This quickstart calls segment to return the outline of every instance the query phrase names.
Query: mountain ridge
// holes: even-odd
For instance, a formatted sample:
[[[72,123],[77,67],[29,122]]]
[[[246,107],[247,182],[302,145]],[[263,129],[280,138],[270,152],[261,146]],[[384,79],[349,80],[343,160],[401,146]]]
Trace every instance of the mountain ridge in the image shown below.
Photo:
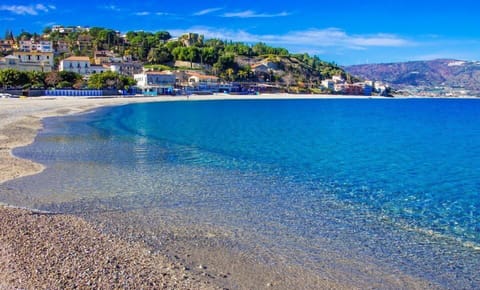
[[[386,82],[393,88],[397,90],[401,90],[408,89],[413,87],[420,90],[447,89],[462,90],[468,93],[480,94],[480,61],[469,61],[454,59],[435,59],[435,60],[372,64],[355,65],[343,67],[347,72],[358,77],[371,80]]]

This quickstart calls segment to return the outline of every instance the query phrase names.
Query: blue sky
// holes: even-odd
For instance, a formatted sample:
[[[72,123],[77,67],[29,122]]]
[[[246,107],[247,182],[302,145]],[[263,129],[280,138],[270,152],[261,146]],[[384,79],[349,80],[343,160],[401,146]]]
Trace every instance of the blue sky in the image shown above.
[[[165,30],[176,36],[186,32],[202,33],[207,38],[213,37],[222,39],[255,43],[261,41],[274,46],[286,47],[292,52],[305,52],[342,65],[450,58],[466,60],[480,60],[480,29],[478,12],[480,7],[476,0],[438,1],[405,0],[401,1],[352,1],[348,0],[338,1],[307,0],[287,1],[278,0],[236,1],[149,1],[65,1],[49,0],[29,1],[3,0],[0,6],[0,34],[10,28],[18,35],[22,30],[40,33],[44,27],[56,24],[63,25],[100,26],[126,32],[132,30],[158,31]]]

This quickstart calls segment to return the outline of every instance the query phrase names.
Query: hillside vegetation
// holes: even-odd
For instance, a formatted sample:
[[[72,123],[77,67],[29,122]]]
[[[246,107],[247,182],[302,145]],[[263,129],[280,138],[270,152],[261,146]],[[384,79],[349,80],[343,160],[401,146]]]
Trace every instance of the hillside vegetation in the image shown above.
[[[343,69],[335,64],[323,61],[316,56],[311,56],[307,54],[293,54],[284,48],[271,47],[263,43],[250,44],[216,39],[206,39],[201,35],[193,33],[186,34],[175,39],[166,31],[151,32],[139,31],[129,31],[123,36],[113,30],[99,27],[92,27],[87,31],[66,33],[52,32],[51,28],[46,28],[42,37],[53,41],[54,45],[60,41],[66,42],[70,51],[59,57],[61,58],[71,55],[83,55],[93,57],[94,52],[100,50],[107,50],[129,59],[143,62],[147,65],[154,65],[163,69],[174,68],[177,61],[185,61],[198,64],[207,73],[216,75],[227,81],[266,81],[288,86],[317,87],[321,81],[334,75],[340,75],[349,81],[351,77]],[[262,64],[269,68],[262,72],[254,71],[254,67]],[[35,36],[24,31],[20,37],[28,39]]]

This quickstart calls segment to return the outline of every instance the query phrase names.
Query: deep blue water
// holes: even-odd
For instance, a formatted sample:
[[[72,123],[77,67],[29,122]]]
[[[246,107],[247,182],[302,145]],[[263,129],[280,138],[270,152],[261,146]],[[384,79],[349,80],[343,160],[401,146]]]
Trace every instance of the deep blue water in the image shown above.
[[[271,243],[305,253],[305,259],[315,264],[315,244],[318,239],[328,239],[338,243],[337,248],[353,249],[357,255],[373,257],[390,265],[398,264],[401,269],[421,276],[448,287],[476,288],[480,282],[478,271],[480,253],[480,100],[411,99],[407,100],[281,100],[178,102],[139,104],[103,109],[86,115],[47,119],[43,130],[33,145],[15,150],[15,155],[36,160],[49,166],[44,173],[7,183],[10,189],[19,191],[30,198],[11,197],[8,202],[36,208],[69,212],[94,210],[148,208],[173,208],[201,222],[232,228],[247,229],[262,236],[266,247]],[[437,274],[443,271],[453,271],[455,275]]]

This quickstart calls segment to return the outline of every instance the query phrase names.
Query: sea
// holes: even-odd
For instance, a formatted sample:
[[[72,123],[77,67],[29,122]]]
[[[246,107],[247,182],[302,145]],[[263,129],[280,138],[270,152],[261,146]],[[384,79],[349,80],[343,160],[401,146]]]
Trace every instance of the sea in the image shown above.
[[[426,281],[433,287],[453,289],[480,289],[480,99],[419,99],[332,99],[183,101],[134,104],[99,109],[85,114],[45,119],[43,128],[31,145],[15,149],[14,155],[44,164],[47,168],[43,173],[6,182],[0,189],[3,202],[48,212],[74,214],[95,221],[101,220],[104,230],[146,243],[156,249],[180,236],[200,244],[209,238],[222,240],[221,246],[251,256],[263,265],[286,264],[320,274],[327,264],[354,276],[363,266],[337,261],[356,261]],[[181,236],[178,229],[190,229]],[[327,253],[335,253],[335,260]]]

